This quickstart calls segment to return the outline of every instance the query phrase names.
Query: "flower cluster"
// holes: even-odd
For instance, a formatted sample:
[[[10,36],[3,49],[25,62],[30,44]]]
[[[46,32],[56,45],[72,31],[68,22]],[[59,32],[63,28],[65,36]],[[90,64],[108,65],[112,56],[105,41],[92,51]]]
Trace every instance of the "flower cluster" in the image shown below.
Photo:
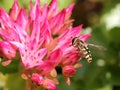
[[[65,79],[67,84],[69,85],[70,83],[70,77],[75,75],[76,69],[74,68],[78,68],[82,66],[78,62],[82,54],[82,53],[78,52],[73,46],[71,46],[72,37],[78,37],[81,31],[82,25],[76,27],[72,27],[72,24],[74,20],[69,19],[71,15],[74,4],[73,4],[66,8],[60,11],[58,9],[57,2],[56,0],[52,0],[50,4],[46,4],[42,7],[40,6],[40,2],[41,1],[37,0],[36,1],[35,5],[32,4],[32,1],[30,1],[30,9],[29,13],[26,13],[25,9],[19,7],[18,2],[19,1],[15,0],[13,6],[10,10],[9,14],[7,14],[4,10],[0,8],[0,38],[1,36],[0,45],[0,56],[5,59],[4,60],[1,64],[5,66],[11,63],[18,55],[16,54],[19,54],[19,59],[21,60],[21,64],[24,69],[22,72],[22,77],[26,79],[29,79],[37,85],[42,86],[47,89],[50,90],[56,90],[56,84],[58,84],[59,83],[56,77],[57,77],[58,72],[56,68],[60,68]],[[90,36],[90,34],[84,34],[86,35],[81,35],[79,38],[84,41],[86,41]]]

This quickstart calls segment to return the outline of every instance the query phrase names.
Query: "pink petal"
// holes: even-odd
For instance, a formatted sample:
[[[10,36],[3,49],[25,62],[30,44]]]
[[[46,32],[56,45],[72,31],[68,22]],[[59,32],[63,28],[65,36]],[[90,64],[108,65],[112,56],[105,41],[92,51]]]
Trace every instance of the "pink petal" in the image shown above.
[[[41,75],[46,75],[50,73],[54,68],[55,61],[54,63],[54,61],[46,60],[43,62],[39,63],[39,64],[36,69],[37,69],[37,72],[43,74]]]
[[[43,83],[43,86],[48,90],[57,90],[57,89],[53,81],[49,79],[45,79]]]
[[[7,27],[12,28],[14,26],[13,23],[12,19],[11,19],[7,13],[2,9],[0,7],[0,19],[1,27],[4,29],[9,28]],[[7,21],[7,22],[6,23],[6,21]]]
[[[30,37],[27,32],[27,30],[26,32],[23,28],[22,30],[22,26],[21,28],[18,24],[14,24],[16,25],[14,26],[17,33],[19,37],[21,43],[24,44],[29,42],[30,41]]]
[[[74,37],[79,36],[80,33],[82,28],[82,25],[75,27],[69,30],[70,31],[65,31],[64,33],[60,35],[59,39],[62,40],[67,39],[65,38],[70,38]]]
[[[50,19],[55,16],[58,12],[58,9],[57,0],[52,0],[52,1],[49,6],[49,7],[48,11],[49,9],[48,14],[48,18]]]
[[[5,66],[9,65],[12,61],[13,60],[6,60],[2,62],[2,65]]]
[[[82,53],[78,53],[78,51],[76,51],[72,50],[72,51],[66,54],[64,54],[64,56],[62,60],[63,65],[73,65],[77,63],[80,59],[82,55]]]
[[[17,17],[16,23],[18,23],[21,28],[25,30],[27,30],[28,24],[28,19],[24,9],[22,8],[20,11],[19,15],[18,13],[18,19]]]
[[[72,25],[74,21],[72,18],[71,20],[69,20],[65,21],[62,25],[61,30],[59,30],[58,34],[61,34],[70,29],[71,29]]]
[[[66,76],[70,76],[68,77],[73,76],[74,76],[76,71],[74,67],[71,65],[63,67],[62,73]]]
[[[16,48],[9,43],[4,41],[0,41],[0,48],[1,56],[5,57],[9,59],[13,59],[16,55]]]
[[[55,49],[62,48],[60,49],[64,52],[66,48],[70,47],[71,40],[70,42],[69,38],[68,41],[66,38],[65,40],[61,40],[55,48]]]
[[[58,65],[61,61],[62,54],[62,50],[61,49],[57,49],[49,53],[47,59],[49,59],[49,60],[54,62],[55,65]]]
[[[92,36],[90,35],[92,34],[83,34],[85,35],[81,35],[80,38],[79,36],[80,40],[85,41]]]
[[[29,46],[30,50],[36,50],[36,51],[40,49],[40,48],[44,43],[45,39],[44,41],[44,38],[40,38],[40,41],[38,38],[39,41],[37,43],[36,39],[35,39],[29,43]]]
[[[47,52],[47,48],[40,49],[40,50],[36,52],[36,51],[23,50],[25,49],[23,48],[20,49],[20,53],[22,61],[22,62],[25,68],[32,68],[41,64],[42,64],[42,60],[45,55]]]
[[[15,21],[17,18],[20,11],[20,8],[18,4],[18,0],[14,0],[14,3],[11,9],[10,10],[9,14],[11,18]]]
[[[40,5],[40,1],[38,0],[36,0],[36,2],[33,8],[32,4],[32,0],[30,3],[30,16],[31,20],[35,20],[36,16],[38,13],[38,12],[42,11],[39,9],[41,8]]]
[[[43,77],[40,75],[36,73],[33,73],[31,79],[32,81],[38,85],[42,85],[43,81]]]
[[[41,36],[42,37],[43,37],[45,41],[45,44],[48,45],[49,45],[49,44],[52,39],[51,33],[48,21],[46,19],[45,22],[41,29],[41,34],[40,32]]]
[[[82,26],[84,25],[80,25],[71,29],[70,30],[67,36],[68,36],[71,37],[69,36],[74,37],[79,36],[82,30]]]
[[[47,74],[52,71],[55,67],[56,66],[61,62],[61,57],[62,53],[60,49],[58,49],[54,51],[49,54],[46,60],[45,59],[43,63],[42,61],[38,66],[37,68],[38,72],[39,72],[43,74]]]
[[[67,84],[68,85],[72,84],[71,83],[70,78],[68,77],[64,77]]]
[[[7,41],[19,41],[19,37],[17,33],[13,27],[12,29],[10,28],[6,29],[0,29],[0,35],[2,38],[3,39]]]
[[[73,7],[74,9],[75,4],[71,4],[70,6],[65,9],[66,13],[65,18],[65,20],[69,19],[72,13]]]
[[[38,42],[40,38],[40,30],[41,32],[40,25],[40,18],[41,17],[37,16],[32,24],[33,24],[33,28],[30,29],[32,29],[31,34],[31,41],[33,41],[35,39],[36,42]]]
[[[44,48],[40,49],[40,50],[36,52],[35,56],[40,60],[44,59],[43,58],[46,54],[48,50],[47,48]]]
[[[45,20],[45,23],[47,19],[50,19],[46,17],[48,17],[48,8],[47,4],[45,4],[42,10],[41,17],[40,16],[41,20],[41,27],[44,23]]]
[[[55,17],[51,19],[49,23],[50,23],[50,27],[52,31],[52,34],[57,34],[61,28],[63,23],[64,23],[65,19],[65,13],[66,13],[64,9],[63,11],[62,11],[55,16],[53,16]],[[58,22],[59,22],[59,23],[58,24]]]

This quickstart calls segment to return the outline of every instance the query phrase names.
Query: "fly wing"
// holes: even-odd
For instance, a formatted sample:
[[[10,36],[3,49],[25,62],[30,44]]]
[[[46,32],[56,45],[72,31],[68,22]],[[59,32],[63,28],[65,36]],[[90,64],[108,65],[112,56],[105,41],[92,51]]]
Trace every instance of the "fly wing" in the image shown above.
[[[88,46],[90,46],[94,48],[102,51],[106,51],[107,49],[104,47],[100,45],[88,44]]]

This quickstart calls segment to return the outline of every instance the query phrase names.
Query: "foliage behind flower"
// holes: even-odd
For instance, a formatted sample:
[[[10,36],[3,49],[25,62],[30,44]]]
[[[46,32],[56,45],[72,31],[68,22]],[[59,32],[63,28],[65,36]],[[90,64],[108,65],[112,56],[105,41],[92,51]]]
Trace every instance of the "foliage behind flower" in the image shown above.
[[[0,36],[2,39],[0,42],[0,56],[5,59],[4,60],[1,64],[5,66],[9,64],[16,58],[20,60],[21,62],[22,68],[23,66],[22,76],[24,79],[28,79],[35,83],[37,85],[43,86],[45,88],[49,90],[56,90],[56,86],[59,82],[56,77],[57,77],[58,72],[56,68],[61,68],[62,72],[67,84],[70,85],[70,78],[68,78],[75,75],[76,69],[74,68],[78,68],[82,65],[78,63],[81,57],[82,53],[78,52],[73,46],[71,46],[72,37],[78,37],[81,31],[82,25],[76,27],[72,27],[73,20],[70,20],[71,13],[74,6],[74,4],[73,4],[66,8],[60,11],[58,11],[57,1],[55,0],[51,0],[53,1],[49,4],[50,5],[46,4],[42,7],[40,6],[40,2],[41,1],[37,0],[36,1],[35,5],[32,4],[32,1],[30,1],[30,12],[27,14],[24,8],[20,8],[17,0],[15,0],[13,6],[8,14],[2,9],[0,9],[0,25],[1,23],[0,32]],[[90,36],[90,34],[86,34],[79,37],[81,40],[86,41]],[[18,57],[17,53],[18,55],[19,53],[19,59]]]

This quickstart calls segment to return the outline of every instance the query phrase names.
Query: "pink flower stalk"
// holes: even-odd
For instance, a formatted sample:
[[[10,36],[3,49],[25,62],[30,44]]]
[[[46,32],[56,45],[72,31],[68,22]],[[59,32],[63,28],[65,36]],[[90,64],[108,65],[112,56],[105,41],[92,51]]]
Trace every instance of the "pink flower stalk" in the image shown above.
[[[8,14],[2,9],[0,9],[0,21],[1,25],[0,30],[0,36],[2,39],[0,42],[0,52],[1,52],[0,56],[4,58],[5,58],[4,65],[8,65],[16,56],[16,53],[19,53],[22,65],[24,68],[24,70],[22,74],[22,78],[29,79],[38,85],[40,85],[49,90],[56,90],[56,84],[58,84],[56,67],[60,67],[62,69],[62,73],[65,78],[67,84],[70,85],[70,78],[68,78],[75,75],[76,69],[74,69],[82,66],[78,63],[80,60],[82,53],[78,52],[75,47],[71,46],[72,37],[78,37],[83,41],[85,41],[91,36],[90,34],[86,34],[79,37],[82,28],[82,25],[76,27],[72,27],[73,20],[69,19],[71,15],[74,4],[73,4],[66,8],[61,11],[58,11],[57,1],[56,0],[52,0],[52,1],[49,5],[45,4],[43,8],[40,5],[40,1],[36,0],[34,7],[31,0],[30,3],[30,13],[27,14],[24,9],[19,7],[18,2],[19,1],[15,0],[13,6]]]

